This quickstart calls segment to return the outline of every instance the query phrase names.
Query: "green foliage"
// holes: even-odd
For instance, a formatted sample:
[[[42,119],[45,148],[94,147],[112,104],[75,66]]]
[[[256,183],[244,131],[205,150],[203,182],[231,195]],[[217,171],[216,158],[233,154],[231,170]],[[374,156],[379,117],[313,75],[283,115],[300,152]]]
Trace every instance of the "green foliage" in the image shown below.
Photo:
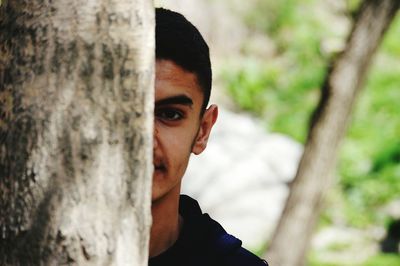
[[[338,263],[332,262],[327,262],[319,261],[315,255],[310,257],[308,265],[311,266],[389,266],[400,265],[400,257],[399,255],[391,254],[378,254],[380,255],[376,255],[369,258],[365,261],[358,264],[347,264],[342,262]]]
[[[314,17],[312,8],[318,1],[283,0],[285,1],[256,1],[260,4],[247,18],[249,25],[272,36],[277,48],[277,53],[274,58],[264,59],[257,58],[242,60],[239,67],[227,66],[222,72],[229,93],[240,107],[268,121],[270,130],[285,133],[302,142],[306,139],[309,118],[317,103],[322,82],[331,56],[320,52],[322,40],[336,35],[330,31],[331,25]],[[338,170],[344,203],[343,211],[349,223],[356,226],[365,227],[372,223],[384,224],[385,218],[378,210],[385,204],[400,195],[400,144],[399,140],[400,132],[400,88],[400,16],[397,17],[386,35],[373,64],[364,88],[357,101],[350,125],[340,153]],[[348,0],[349,13],[354,12],[360,3],[360,0]],[[323,216],[325,222],[329,220],[329,214]]]
[[[265,31],[268,35],[273,37],[276,44],[278,53],[276,57],[263,61],[256,59],[247,59],[248,61],[241,62],[241,67],[235,70],[229,65],[223,72],[223,77],[227,82],[228,91],[240,107],[257,115],[266,118],[270,123],[270,130],[284,133],[292,136],[299,141],[304,142],[307,134],[309,116],[315,105],[319,94],[319,87],[325,74],[325,67],[327,58],[320,53],[320,44],[325,31],[318,21],[315,16],[303,16],[309,12],[314,1],[283,0],[285,1],[257,1],[257,8],[247,16],[250,27]]]
[[[392,48],[395,39],[399,40],[400,32],[400,17],[398,17],[392,26],[386,37],[370,72],[365,89],[360,96],[347,137],[342,149],[339,171],[342,181],[341,185],[345,191],[350,206],[348,212],[350,222],[356,225],[365,225],[372,222],[382,222],[382,218],[378,212],[370,212],[376,210],[384,204],[400,195],[400,144],[398,136],[400,136],[400,120],[399,116],[400,108],[398,101],[400,94],[398,87],[400,83],[400,55]]]
[[[386,168],[391,168],[400,165],[400,142],[396,144],[398,145],[391,145],[385,149],[379,154],[378,155],[374,161],[374,166],[373,164],[372,172],[375,173],[383,170]]]
[[[380,254],[378,255],[377,255],[368,259],[369,260],[362,265],[364,266],[377,266],[400,265],[400,257],[399,255],[391,254]]]
[[[304,141],[306,136],[307,130],[308,118],[313,106],[316,102],[319,92],[317,88],[324,74],[324,70],[321,67],[318,71],[311,70],[312,66],[305,63],[302,67],[294,65],[292,66],[286,66],[278,62],[277,64],[272,63],[268,65],[252,61],[250,62],[242,62],[244,68],[233,72],[232,69],[223,71],[223,76],[228,84],[227,88],[229,93],[240,107],[246,111],[250,111],[259,116],[264,117],[270,122],[270,126],[272,131],[282,132],[292,136],[300,141]]]
[[[245,62],[245,67],[237,71],[224,71],[223,76],[230,86],[228,88],[230,93],[242,109],[261,115],[265,112],[265,107],[268,106],[267,102],[272,100],[269,96],[274,97],[276,89],[278,88],[278,78],[281,73],[281,69],[279,67],[260,65],[253,61]]]
[[[256,8],[251,11],[253,12],[246,14],[245,18],[247,22],[250,27],[264,31],[273,34],[277,34],[283,26],[293,23],[295,6],[295,0],[269,1],[257,0],[256,3]]]
[[[347,265],[340,264],[329,262],[322,262],[315,260],[313,260],[308,263],[309,266],[345,266]]]
[[[362,1],[360,0],[346,0],[347,8],[349,12],[353,13],[357,11]]]

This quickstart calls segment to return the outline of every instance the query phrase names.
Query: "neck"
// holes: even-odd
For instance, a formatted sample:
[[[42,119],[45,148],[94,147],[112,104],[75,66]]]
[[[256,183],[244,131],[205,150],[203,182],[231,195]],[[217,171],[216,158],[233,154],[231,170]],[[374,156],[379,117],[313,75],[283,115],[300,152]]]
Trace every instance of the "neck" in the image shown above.
[[[152,202],[152,217],[153,221],[150,234],[149,257],[151,258],[161,254],[169,248],[175,243],[178,238],[180,231],[182,220],[179,214],[179,198],[180,186],[177,191],[172,191],[163,197],[159,199]]]

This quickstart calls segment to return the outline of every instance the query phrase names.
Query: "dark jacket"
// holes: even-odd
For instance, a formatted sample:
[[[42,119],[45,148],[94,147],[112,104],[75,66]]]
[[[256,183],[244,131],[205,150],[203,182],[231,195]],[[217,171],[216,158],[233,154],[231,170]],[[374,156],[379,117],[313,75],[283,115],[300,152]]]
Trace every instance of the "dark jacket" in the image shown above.
[[[203,214],[197,202],[193,199],[185,195],[181,195],[179,211],[184,221],[183,227],[179,237],[175,244],[165,252],[160,255],[149,260],[149,266],[243,266],[264,266],[268,265],[267,263],[245,249],[241,246],[242,242],[240,240],[226,232],[219,223],[210,218],[208,214]]]

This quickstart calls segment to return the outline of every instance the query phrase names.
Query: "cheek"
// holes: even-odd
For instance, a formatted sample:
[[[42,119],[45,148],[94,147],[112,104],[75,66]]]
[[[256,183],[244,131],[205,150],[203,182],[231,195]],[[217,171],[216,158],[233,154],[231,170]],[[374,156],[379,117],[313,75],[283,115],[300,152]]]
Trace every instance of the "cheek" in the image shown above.
[[[191,152],[193,140],[191,136],[186,135],[172,134],[166,141],[166,145],[168,145],[168,148],[170,155],[176,159],[181,160],[189,156]]]
[[[174,160],[176,164],[181,161],[185,161],[189,156],[191,152],[196,134],[193,129],[181,128],[177,127],[173,128],[162,126],[158,127],[159,137],[164,155],[166,155],[169,160]]]

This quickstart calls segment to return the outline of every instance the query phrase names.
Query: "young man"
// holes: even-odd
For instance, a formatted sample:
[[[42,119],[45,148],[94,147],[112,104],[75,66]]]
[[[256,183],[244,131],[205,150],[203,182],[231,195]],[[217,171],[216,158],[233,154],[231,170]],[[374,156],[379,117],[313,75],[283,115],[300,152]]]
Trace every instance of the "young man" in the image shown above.
[[[206,214],[202,214],[200,207],[195,200],[187,196],[180,196],[181,181],[186,169],[191,152],[199,155],[206,147],[209,135],[218,115],[218,109],[216,105],[212,105],[207,108],[211,89],[211,67],[208,47],[198,30],[180,14],[164,9],[156,9],[156,68],[155,91],[154,154],[154,167],[152,197],[152,210],[153,222],[150,239],[149,266],[195,266],[199,265],[206,266],[265,266],[266,263],[248,251],[241,247],[241,241],[225,232],[223,228]]]

